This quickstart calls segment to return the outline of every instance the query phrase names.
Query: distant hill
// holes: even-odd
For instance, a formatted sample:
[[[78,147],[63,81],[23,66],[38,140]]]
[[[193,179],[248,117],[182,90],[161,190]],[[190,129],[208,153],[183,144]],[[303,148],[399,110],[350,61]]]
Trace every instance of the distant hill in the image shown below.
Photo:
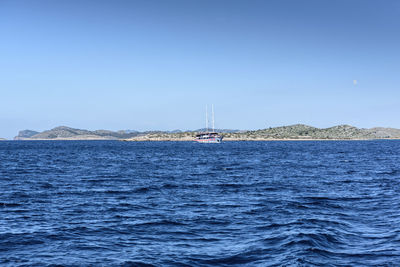
[[[139,131],[133,130],[121,130],[118,132],[130,134],[131,133],[139,133]]]
[[[22,138],[29,138],[37,134],[39,134],[39,132],[30,130],[22,130],[21,132],[20,130],[17,137]]]
[[[344,139],[342,140],[351,139],[373,139],[377,138],[374,134],[364,129],[360,129],[353,126],[347,125],[341,125],[328,128],[318,128],[306,125],[300,124],[294,125],[270,128],[253,131],[242,132],[242,133],[225,134],[225,139],[239,139],[248,140],[267,139],[265,140],[274,139]]]
[[[0,138],[0,141],[6,141],[8,139],[2,138]]]
[[[37,132],[28,130],[20,131],[18,136],[15,137],[14,140],[116,140],[126,138],[131,138],[138,135],[140,133],[132,131],[128,133],[124,131],[120,131],[116,132],[107,130],[100,130],[92,131],[72,128],[64,126],[60,126],[46,131],[41,132]]]
[[[366,131],[370,133],[377,138],[399,138],[400,136],[400,129],[389,128],[375,127],[377,128],[373,128],[366,130]]]
[[[222,133],[225,140],[334,140],[336,139],[341,140],[396,139],[400,139],[400,129],[378,127],[370,129],[363,129],[348,125],[341,125],[328,128],[318,128],[301,124],[285,126],[262,129],[253,131],[221,129],[216,129],[216,131]],[[116,140],[139,141],[183,141],[192,140],[198,132],[202,132],[207,129],[199,129],[195,131],[183,131],[179,130],[169,131],[150,131],[140,132],[132,130],[111,131],[107,130],[100,130],[92,131],[72,128],[64,126],[60,126],[50,130],[39,132],[28,130],[20,131],[18,135],[13,139],[18,140]]]

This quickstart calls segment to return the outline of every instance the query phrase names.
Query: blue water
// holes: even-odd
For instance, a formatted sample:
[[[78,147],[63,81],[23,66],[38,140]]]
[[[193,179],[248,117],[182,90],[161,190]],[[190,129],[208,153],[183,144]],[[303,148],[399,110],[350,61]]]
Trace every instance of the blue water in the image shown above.
[[[221,144],[202,144],[183,142],[56,141],[0,141],[0,266],[44,266],[54,264],[68,266],[138,266],[147,264],[157,266],[223,266],[227,265],[270,266],[353,266],[400,265],[400,141],[225,142]]]

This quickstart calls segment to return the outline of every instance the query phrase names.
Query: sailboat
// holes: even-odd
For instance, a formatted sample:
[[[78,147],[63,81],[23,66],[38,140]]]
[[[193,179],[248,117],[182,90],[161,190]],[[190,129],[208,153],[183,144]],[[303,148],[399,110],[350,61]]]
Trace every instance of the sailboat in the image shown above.
[[[197,134],[195,139],[193,140],[200,143],[221,143],[223,138],[224,137],[216,132],[215,133],[215,128],[214,111],[214,107],[212,104],[212,131],[209,131],[208,124],[208,108],[206,104],[206,131],[201,133]]]

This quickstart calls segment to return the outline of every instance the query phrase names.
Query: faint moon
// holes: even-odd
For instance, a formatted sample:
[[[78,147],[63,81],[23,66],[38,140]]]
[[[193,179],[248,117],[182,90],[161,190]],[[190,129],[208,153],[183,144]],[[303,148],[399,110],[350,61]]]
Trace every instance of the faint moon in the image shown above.
[[[357,85],[357,80],[353,80],[353,84],[356,85]]]

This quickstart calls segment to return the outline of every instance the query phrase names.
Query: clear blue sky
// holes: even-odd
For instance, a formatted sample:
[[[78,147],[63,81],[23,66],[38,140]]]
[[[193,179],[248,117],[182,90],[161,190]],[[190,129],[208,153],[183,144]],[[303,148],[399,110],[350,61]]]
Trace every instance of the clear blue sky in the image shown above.
[[[125,129],[148,130],[196,129],[204,126],[204,111],[206,103],[215,105],[216,126],[222,128],[255,129],[300,123],[321,127],[327,127],[339,124],[350,124],[360,127],[387,126],[400,128],[400,1],[336,0],[297,1],[235,0],[197,0],[89,1],[79,0],[37,1],[0,0],[0,137],[12,138],[21,129],[45,130],[61,125],[90,129]]]

